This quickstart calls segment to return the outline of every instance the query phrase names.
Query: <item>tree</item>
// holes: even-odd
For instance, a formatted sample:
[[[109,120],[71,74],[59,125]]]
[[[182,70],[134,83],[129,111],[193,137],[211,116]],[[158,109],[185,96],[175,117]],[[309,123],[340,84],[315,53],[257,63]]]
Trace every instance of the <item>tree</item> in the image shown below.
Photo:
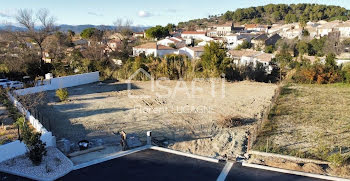
[[[237,46],[236,50],[247,49],[253,48],[251,47],[254,45],[251,45],[253,44],[248,41],[244,40],[243,43]]]
[[[40,50],[40,68],[42,76],[45,73],[43,69],[43,63],[44,65],[43,57],[43,53],[44,49],[42,45],[43,41],[49,36],[58,30],[58,29],[55,24],[55,19],[51,16],[49,14],[48,10],[42,9],[37,12],[35,16],[31,10],[25,9],[20,9],[16,17],[17,22],[25,28],[26,30],[20,34],[23,38],[28,38],[32,41],[36,43]]]
[[[206,76],[212,77],[219,76],[224,71],[226,66],[228,62],[226,58],[227,51],[222,43],[217,43],[212,41],[204,47],[204,52],[202,56],[201,57],[201,63],[203,67],[203,72],[204,72]]]
[[[336,69],[337,68],[336,61],[335,62],[336,55],[333,53],[331,53],[327,55],[325,61],[326,68],[327,67]]]
[[[310,36],[310,35],[309,31],[304,29],[302,32],[302,36],[306,37]]]
[[[282,74],[283,72],[283,75],[286,71],[287,66],[290,65],[293,60],[293,58],[288,51],[284,50],[282,51],[281,52],[277,54],[275,59],[277,63],[278,63],[281,70],[280,71],[280,82],[283,79]]]
[[[133,24],[132,20],[127,19],[127,20],[124,21],[123,19],[118,19],[114,22],[113,23],[115,27],[115,32],[119,33],[124,36],[129,37],[131,36],[133,32],[131,28],[132,23]]]
[[[159,25],[154,27],[153,27],[146,30],[146,37],[150,38],[154,38],[159,39],[164,37],[169,36],[169,28],[160,26]]]
[[[308,53],[310,49],[310,45],[306,42],[304,41],[300,41],[296,46],[298,52],[300,56],[302,56],[307,53]]]
[[[85,39],[90,39],[95,38],[100,39],[102,34],[103,33],[99,30],[95,28],[87,28],[83,30],[80,34],[81,37]]]

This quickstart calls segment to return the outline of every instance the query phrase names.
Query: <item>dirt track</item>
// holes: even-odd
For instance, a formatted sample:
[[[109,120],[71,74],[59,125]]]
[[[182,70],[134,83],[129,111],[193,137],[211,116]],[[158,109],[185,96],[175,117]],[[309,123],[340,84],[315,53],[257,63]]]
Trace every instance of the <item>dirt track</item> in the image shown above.
[[[152,130],[155,137],[166,137],[172,148],[208,156],[233,156],[242,152],[247,130],[251,122],[239,127],[227,129],[223,129],[217,126],[217,121],[226,117],[241,116],[253,120],[259,119],[265,107],[268,106],[277,86],[272,84],[256,83],[249,82],[227,83],[218,82],[214,84],[207,82],[196,82],[193,88],[191,82],[161,81],[161,86],[155,84],[153,92],[151,82],[132,82],[132,90],[128,91],[126,83],[97,83],[74,87],[68,89],[70,96],[67,102],[59,103],[54,91],[47,92],[47,105],[41,108],[41,112],[52,121],[53,133],[60,138],[66,138],[74,142],[84,139],[104,138],[106,142],[115,140],[115,133],[123,130],[129,133],[136,133],[141,137],[145,137],[146,131]],[[135,96],[145,96],[149,97],[135,98]]]

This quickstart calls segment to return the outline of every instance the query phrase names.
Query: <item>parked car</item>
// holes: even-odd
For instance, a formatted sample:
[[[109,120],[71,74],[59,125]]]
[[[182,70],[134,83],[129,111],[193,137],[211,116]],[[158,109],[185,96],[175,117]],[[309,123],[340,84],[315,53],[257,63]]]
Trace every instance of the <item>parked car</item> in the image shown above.
[[[3,85],[8,84],[6,83],[12,82],[10,80],[6,79],[0,79],[0,86],[3,87]]]
[[[1,87],[2,85],[2,88],[9,88],[20,89],[24,87],[24,84],[22,82],[18,81],[9,81],[7,82],[2,83],[4,84],[0,84]]]

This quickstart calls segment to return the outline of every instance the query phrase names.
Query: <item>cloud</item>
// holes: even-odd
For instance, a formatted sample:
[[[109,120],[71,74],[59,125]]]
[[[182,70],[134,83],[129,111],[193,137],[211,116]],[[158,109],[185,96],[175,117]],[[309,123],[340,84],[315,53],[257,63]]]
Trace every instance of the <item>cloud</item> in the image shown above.
[[[5,11],[3,10],[1,11],[0,12],[0,17],[3,18],[13,18],[14,17],[14,13],[12,11],[6,10]]]
[[[146,11],[142,10],[138,12],[138,16],[141,17],[148,17],[152,16],[152,14]]]
[[[103,14],[99,14],[94,12],[88,12],[89,15],[96,16],[101,16],[99,17],[103,16]]]
[[[178,11],[175,9],[167,9],[167,12],[172,13],[176,13]]]

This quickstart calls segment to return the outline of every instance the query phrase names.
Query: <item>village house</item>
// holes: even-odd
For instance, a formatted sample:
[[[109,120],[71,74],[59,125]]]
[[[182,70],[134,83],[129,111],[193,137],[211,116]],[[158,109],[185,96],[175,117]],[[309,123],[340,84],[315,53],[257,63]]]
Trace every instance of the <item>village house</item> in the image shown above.
[[[257,35],[245,33],[238,33],[236,34],[230,34],[223,37],[224,41],[226,45],[226,48],[230,49],[234,49],[235,48],[239,45],[246,41],[250,42],[252,38],[253,38]]]
[[[107,44],[106,51],[115,51],[122,45],[122,41],[119,39],[114,39],[107,41]]]
[[[264,49],[266,45],[267,46],[275,45],[279,39],[280,40],[282,37],[278,34],[269,35],[265,34],[262,34],[254,38],[251,42],[253,45],[255,50],[256,49]]]
[[[135,32],[134,34],[133,32],[133,37],[136,38],[144,38],[145,37],[145,33],[143,32]]]
[[[275,57],[273,56],[275,55],[266,53],[260,51],[248,50],[230,50],[228,53],[229,57],[233,59],[233,63],[237,65],[244,66],[246,66],[252,64],[255,68],[259,62],[260,63],[265,67],[267,73],[271,73],[273,69],[272,65],[270,65],[271,60]]]
[[[186,45],[186,41],[180,37],[169,37],[171,38],[166,38],[157,42],[158,45],[170,46],[173,45],[177,48],[180,48],[185,46]]]
[[[350,38],[350,21],[346,21],[348,22],[341,23],[337,25],[335,29],[338,29],[336,30],[340,31],[340,38],[344,39],[349,38]]]
[[[206,36],[206,32],[190,31],[184,31],[183,33],[182,31],[181,37],[184,39],[188,39],[203,40],[207,40],[209,37]]]
[[[227,22],[229,23],[226,23],[222,25],[218,25],[216,28],[217,36],[226,36],[228,34],[233,32],[234,28],[234,24],[231,22]]]
[[[302,34],[303,29],[300,27],[299,23],[293,23],[289,24],[284,24],[286,25],[276,24],[272,25],[272,27],[268,30],[268,34],[278,34],[282,37],[284,38],[291,39],[299,38],[303,35]]]
[[[204,47],[184,47],[179,49],[178,54],[183,55],[185,55],[191,59],[197,59],[201,57],[201,56],[204,52]]]
[[[322,24],[318,26],[317,26],[316,30],[317,32],[317,36],[320,37],[326,36],[330,33],[334,31],[335,29],[339,24],[339,22],[338,21],[334,21],[332,22],[328,22],[324,24]]]
[[[218,34],[216,30],[210,30],[208,31],[207,32],[207,36],[210,37],[218,37]]]
[[[174,48],[162,45],[157,45],[157,43],[155,42],[149,42],[151,43],[147,43],[137,46],[133,47],[133,56],[139,56],[140,54],[144,54],[147,56],[163,57],[164,56],[168,54],[176,54],[178,51],[175,49]]]
[[[266,25],[252,24],[249,24],[245,25],[245,30],[250,31],[265,32],[267,33],[268,31],[268,26]]]

